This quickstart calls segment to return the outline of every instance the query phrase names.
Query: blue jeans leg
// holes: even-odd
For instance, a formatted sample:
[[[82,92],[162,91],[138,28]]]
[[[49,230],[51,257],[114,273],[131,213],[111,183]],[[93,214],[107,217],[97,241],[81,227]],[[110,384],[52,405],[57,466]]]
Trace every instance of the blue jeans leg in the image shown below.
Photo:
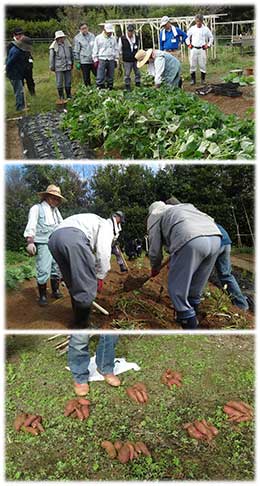
[[[72,373],[74,381],[79,384],[86,383],[88,382],[89,374],[89,370],[88,370],[90,359],[88,343],[89,345],[89,335],[83,334],[75,334],[70,337],[69,343],[68,356],[68,364]]]
[[[118,340],[118,335],[100,335],[98,345],[96,351],[96,362],[98,370],[103,374],[109,374],[113,373],[114,366],[115,350],[115,346]]]
[[[13,87],[14,92],[16,100],[16,110],[18,111],[22,111],[25,107],[24,93],[24,89],[22,80],[12,79],[10,80]]]
[[[237,281],[232,273],[231,260],[230,253],[231,255],[231,245],[225,245],[221,248],[221,252],[217,258],[215,265],[218,277],[221,283],[222,287],[227,286],[227,291],[230,297],[233,304],[240,308],[244,310],[248,310],[249,306],[246,297],[242,294],[241,290]]]

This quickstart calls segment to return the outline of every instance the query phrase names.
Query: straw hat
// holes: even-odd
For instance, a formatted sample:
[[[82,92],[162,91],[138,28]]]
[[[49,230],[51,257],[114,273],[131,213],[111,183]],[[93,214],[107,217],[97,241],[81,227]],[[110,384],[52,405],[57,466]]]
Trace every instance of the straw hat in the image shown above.
[[[52,184],[47,187],[46,191],[36,193],[41,196],[49,195],[52,195],[61,199],[62,200],[67,200],[61,195],[61,191],[59,187]]]
[[[66,36],[62,30],[58,30],[60,31],[56,31],[55,34],[55,40],[58,38],[65,37],[66,37]]]
[[[141,49],[137,51],[136,56],[135,54],[135,58],[137,61],[137,68],[142,68],[140,67],[144,66],[151,56],[153,49],[151,48],[146,51]]]

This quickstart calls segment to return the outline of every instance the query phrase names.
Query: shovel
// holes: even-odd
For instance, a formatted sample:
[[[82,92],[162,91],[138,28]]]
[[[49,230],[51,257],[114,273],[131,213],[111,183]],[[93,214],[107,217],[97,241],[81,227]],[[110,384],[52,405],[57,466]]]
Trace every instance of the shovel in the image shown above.
[[[141,288],[144,284],[150,280],[151,279],[156,277],[149,276],[139,277],[135,278],[130,276],[125,280],[123,287],[126,292],[127,292]],[[167,257],[165,261],[162,264],[160,268],[160,270],[166,266],[169,262],[170,261],[170,257]]]

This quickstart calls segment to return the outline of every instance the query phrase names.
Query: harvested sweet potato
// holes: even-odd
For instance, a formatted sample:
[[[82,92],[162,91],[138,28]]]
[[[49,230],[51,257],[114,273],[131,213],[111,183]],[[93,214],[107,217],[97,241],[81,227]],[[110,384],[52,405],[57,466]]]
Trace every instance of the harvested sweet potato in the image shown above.
[[[116,442],[115,440],[114,446],[117,451],[123,446],[123,443],[121,441],[117,440]]]
[[[21,428],[21,430],[27,433],[29,433],[35,436],[39,435],[39,433],[38,429],[34,428],[30,426],[24,426],[24,424]]]
[[[84,415],[79,407],[76,407],[75,411],[76,411],[77,416],[79,419],[79,420],[83,421],[84,419]]]
[[[132,443],[128,441],[124,444],[127,446],[128,446],[130,452],[129,456],[129,460],[132,461],[135,457],[135,449]]]
[[[129,397],[130,398],[136,402],[138,403],[138,401],[135,390],[131,387],[130,387],[126,389],[126,392]]]
[[[223,408],[224,412],[228,415],[231,416],[236,415],[240,412],[239,411],[234,409],[234,408],[227,405],[226,404]]]
[[[135,388],[139,390],[139,391],[143,391],[147,392],[147,388],[145,384],[141,382],[139,382],[135,384],[134,387]]]
[[[89,408],[89,406],[87,405],[83,405],[81,409],[82,414],[84,415],[84,419],[88,418],[90,413]]]
[[[230,401],[226,404],[229,408],[230,407],[241,412],[242,413],[252,413],[252,408],[242,402]]]
[[[146,456],[151,456],[151,454],[144,442],[139,441],[135,443],[135,448],[138,453],[142,453]]]
[[[209,422],[207,423],[205,419],[202,419],[201,421],[204,426],[210,430],[213,435],[213,436],[217,436],[219,432],[217,428],[210,423]]]
[[[105,449],[109,457],[112,459],[116,458],[117,454],[117,452],[112,442],[108,441],[104,441],[101,443],[101,447]]]
[[[82,398],[78,398],[78,400],[76,400],[80,405],[85,406],[83,405],[88,405],[88,406],[90,405],[90,401],[88,399]]]
[[[34,428],[38,429],[40,433],[45,432],[45,431],[41,423],[42,422],[42,418],[43,417],[39,416],[32,422],[31,426]]]
[[[118,452],[118,459],[120,463],[125,464],[129,461],[130,457],[130,450],[128,446],[129,445],[124,444]]]
[[[22,426],[27,418],[27,414],[26,413],[22,413],[18,415],[17,415],[14,421],[14,429],[18,432],[19,432]]]
[[[195,428],[201,433],[206,436],[208,436],[208,430],[207,426],[206,426],[201,422],[197,420],[195,420],[194,423]]]
[[[248,415],[239,415],[241,416],[237,418],[236,421],[237,423],[250,421],[253,418]]]
[[[75,399],[73,399],[68,401],[65,407],[64,416],[68,416],[72,414],[73,410],[74,411],[78,404],[78,401]]]
[[[143,395],[141,391],[135,390],[135,392],[137,399],[139,403],[144,403],[145,400],[144,399]]]
[[[29,414],[26,419],[24,423],[25,428],[26,427],[30,426],[35,419],[37,419],[37,415],[35,415]]]
[[[187,432],[189,436],[197,440],[199,440],[203,439],[203,434],[197,430],[193,424],[190,424],[187,428]]]

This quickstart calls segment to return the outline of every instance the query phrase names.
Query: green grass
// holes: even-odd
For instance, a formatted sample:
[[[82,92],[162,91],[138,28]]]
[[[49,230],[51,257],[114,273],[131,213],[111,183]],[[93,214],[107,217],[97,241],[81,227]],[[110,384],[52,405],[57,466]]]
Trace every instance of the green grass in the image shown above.
[[[25,88],[27,103],[30,103],[28,114],[33,114],[42,113],[56,109],[55,102],[57,98],[57,94],[55,80],[55,74],[49,70],[48,56],[49,52],[47,43],[34,46],[34,78],[36,85],[36,97],[31,97]],[[230,69],[250,67],[254,67],[254,57],[246,55],[241,57],[237,50],[229,47],[219,47],[218,52],[218,59],[215,61],[208,60],[208,70],[207,81],[216,81],[216,76],[220,82],[221,78],[228,73]],[[8,118],[12,117],[16,115],[13,91],[9,80],[6,78],[6,114]],[[78,86],[82,81],[82,74],[75,69],[73,71],[73,78],[72,91],[75,92]],[[116,70],[115,83],[115,88],[123,87],[123,75]],[[185,80],[189,79],[189,69],[188,60],[186,59],[182,66],[183,76]],[[147,72],[145,67],[142,72]]]
[[[252,336],[136,336],[120,337],[117,347],[117,356],[123,356],[129,361],[136,361],[141,368],[140,372],[131,371],[122,375],[123,385],[116,390],[101,382],[91,383],[90,393],[91,411],[89,419],[82,423],[62,416],[66,401],[73,396],[71,374],[65,370],[66,356],[58,357],[54,349],[43,336],[12,336],[7,338],[6,389],[6,480],[35,480],[158,480],[162,479],[225,480],[254,480],[254,422],[235,425],[230,424],[222,410],[224,404],[231,399],[254,403],[254,345]],[[104,440],[143,440],[152,451],[152,458],[141,457],[136,461],[123,465],[116,461],[109,461],[100,444]],[[188,438],[182,426],[185,422],[203,417],[212,421],[220,432],[211,447]],[[46,432],[40,436],[34,437],[16,433],[13,428],[13,420],[20,410],[41,414]],[[149,392],[149,402],[144,407],[129,401],[124,389],[138,381],[145,382]],[[167,367],[171,367],[183,373],[183,388],[170,390],[160,383],[160,376]],[[97,338],[93,338],[90,347],[94,351]]]

